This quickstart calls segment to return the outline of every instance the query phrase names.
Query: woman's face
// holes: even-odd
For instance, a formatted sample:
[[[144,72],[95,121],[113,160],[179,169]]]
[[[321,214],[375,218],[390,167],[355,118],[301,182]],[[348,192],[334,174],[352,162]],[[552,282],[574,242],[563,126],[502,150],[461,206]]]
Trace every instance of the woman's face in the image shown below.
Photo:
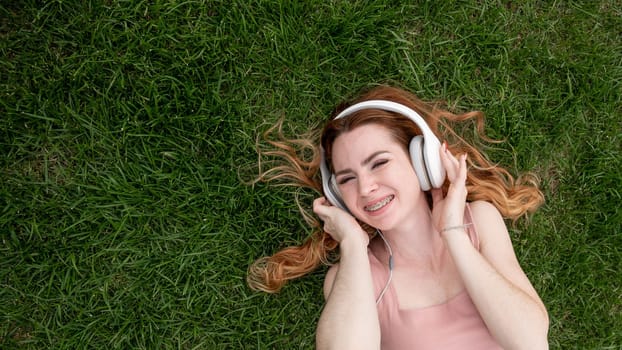
[[[373,227],[383,230],[389,230],[395,227],[409,217],[417,204],[424,199],[409,156],[403,146],[397,142],[386,128],[375,124],[368,124],[342,134],[335,139],[333,146],[332,160],[337,184],[344,200],[348,208],[354,216]]]

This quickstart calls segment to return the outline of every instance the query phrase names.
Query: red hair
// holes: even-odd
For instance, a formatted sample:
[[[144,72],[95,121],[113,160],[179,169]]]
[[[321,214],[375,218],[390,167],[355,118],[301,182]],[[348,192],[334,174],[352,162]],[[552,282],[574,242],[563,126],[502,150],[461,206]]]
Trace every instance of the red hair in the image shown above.
[[[468,201],[485,200],[494,204],[504,217],[514,221],[540,206],[544,198],[538,187],[538,178],[528,173],[516,179],[505,169],[489,161],[479,149],[462,138],[454,129],[459,124],[466,121],[474,121],[478,138],[490,142],[495,142],[486,137],[484,131],[484,114],[478,111],[456,114],[443,109],[439,103],[434,104],[424,102],[405,90],[387,86],[378,86],[365,93],[353,103],[376,99],[393,101],[411,108],[419,113],[439,139],[447,141],[449,149],[455,154],[467,153],[469,169],[467,177]],[[251,288],[268,292],[277,292],[289,280],[303,276],[317,268],[321,263],[328,264],[328,254],[337,248],[337,244],[328,233],[324,232],[320,220],[298,203],[303,216],[313,229],[313,233],[302,245],[285,248],[271,256],[258,259],[250,266],[247,281]],[[274,156],[284,161],[270,169],[264,171],[260,161],[260,173],[258,181],[284,180],[286,185],[309,188],[320,193],[322,189],[319,173],[320,158],[317,131],[296,139],[288,139],[282,134],[282,120],[264,133],[264,138],[274,148],[268,151],[259,150],[260,156]],[[330,164],[333,143],[338,136],[363,125],[374,124],[387,128],[398,143],[408,150],[409,141],[421,132],[414,122],[400,114],[374,109],[363,110],[334,121],[334,116],[349,105],[343,104],[336,109],[321,133],[321,144],[325,151],[326,161]],[[278,134],[276,140],[270,139],[274,133]],[[361,223],[371,234],[372,229]],[[446,180],[444,191],[449,187]]]

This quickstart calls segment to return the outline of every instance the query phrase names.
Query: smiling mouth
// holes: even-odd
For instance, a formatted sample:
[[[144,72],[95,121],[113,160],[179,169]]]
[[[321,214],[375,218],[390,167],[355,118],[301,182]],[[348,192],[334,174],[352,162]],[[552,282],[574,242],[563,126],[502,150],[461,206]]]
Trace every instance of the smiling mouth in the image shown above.
[[[372,212],[378,211],[389,203],[394,199],[394,195],[389,195],[391,196],[388,196],[384,199],[372,205],[366,206],[364,208],[365,211]]]

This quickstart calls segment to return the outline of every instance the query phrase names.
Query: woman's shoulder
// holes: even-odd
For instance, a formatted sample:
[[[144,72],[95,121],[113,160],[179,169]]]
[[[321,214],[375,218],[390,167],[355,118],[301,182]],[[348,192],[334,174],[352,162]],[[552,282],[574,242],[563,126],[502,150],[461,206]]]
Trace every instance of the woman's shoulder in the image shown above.
[[[479,250],[482,255],[487,258],[489,262],[499,270],[510,274],[519,269],[513,247],[513,244],[507,228],[504,219],[499,211],[492,203],[484,201],[477,201],[470,204],[473,220],[473,224],[477,227],[477,231],[479,239]]]
[[[469,203],[469,207],[473,214],[478,216],[487,215],[492,215],[496,214],[496,215],[500,216],[500,212],[491,202],[482,200],[477,200]]]
[[[491,228],[496,229],[499,224],[505,228],[505,222],[500,212],[495,205],[490,202],[482,200],[479,200],[468,203],[468,209],[475,225],[479,227],[480,230],[484,230],[487,228]]]
[[[481,248],[485,248],[489,243],[494,242],[499,243],[499,240],[507,240],[508,234],[504,219],[498,209],[491,202],[480,200],[469,203],[469,208],[473,223],[477,230],[477,234],[479,238]]]

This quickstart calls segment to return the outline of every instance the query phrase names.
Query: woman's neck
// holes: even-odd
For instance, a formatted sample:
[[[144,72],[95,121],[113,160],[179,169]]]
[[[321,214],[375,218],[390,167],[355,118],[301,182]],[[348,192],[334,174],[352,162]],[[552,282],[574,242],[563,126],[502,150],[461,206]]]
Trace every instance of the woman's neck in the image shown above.
[[[444,251],[444,245],[438,233],[434,227],[430,210],[427,206],[417,211],[399,226],[393,229],[382,232],[393,253],[393,258],[396,265],[409,264],[426,265],[433,264],[441,259]],[[388,250],[384,246],[382,250]]]

